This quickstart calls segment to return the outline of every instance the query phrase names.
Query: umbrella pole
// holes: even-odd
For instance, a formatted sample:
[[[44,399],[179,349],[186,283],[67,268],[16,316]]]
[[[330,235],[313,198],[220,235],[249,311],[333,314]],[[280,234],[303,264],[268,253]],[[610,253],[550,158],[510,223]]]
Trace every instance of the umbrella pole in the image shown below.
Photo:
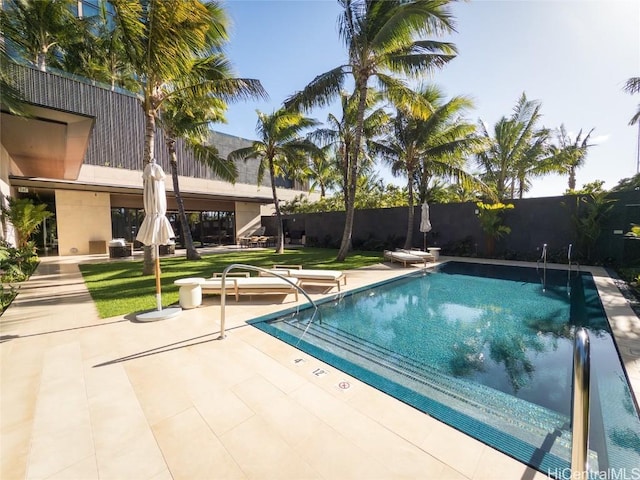
[[[154,244],[155,262],[155,269],[156,291],[156,298],[157,310],[160,311],[162,310],[161,288],[160,277],[161,272],[160,271],[159,250],[159,246]]]
[[[426,232],[423,232],[423,251],[427,252],[426,244],[427,246],[426,239]]]

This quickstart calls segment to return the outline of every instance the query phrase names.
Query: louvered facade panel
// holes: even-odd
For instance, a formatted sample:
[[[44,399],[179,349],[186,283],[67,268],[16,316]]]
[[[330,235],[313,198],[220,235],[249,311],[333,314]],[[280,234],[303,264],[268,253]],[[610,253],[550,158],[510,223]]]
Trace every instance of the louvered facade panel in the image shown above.
[[[10,68],[28,102],[41,106],[94,117],[95,123],[84,160],[84,164],[141,171],[143,167],[144,113],[137,98],[132,94],[120,91],[116,92],[102,86],[90,84],[85,80],[65,74],[45,72],[26,66],[17,65]],[[205,179],[218,179],[208,167],[197,161],[181,140],[177,140],[178,174],[182,176]],[[233,150],[251,145],[249,140],[212,131],[210,140],[223,157]],[[238,161],[238,183],[256,185],[259,160]],[[170,171],[169,159],[163,130],[157,127],[155,141],[155,155],[158,162],[166,171]],[[265,176],[263,185],[270,186],[269,177]]]

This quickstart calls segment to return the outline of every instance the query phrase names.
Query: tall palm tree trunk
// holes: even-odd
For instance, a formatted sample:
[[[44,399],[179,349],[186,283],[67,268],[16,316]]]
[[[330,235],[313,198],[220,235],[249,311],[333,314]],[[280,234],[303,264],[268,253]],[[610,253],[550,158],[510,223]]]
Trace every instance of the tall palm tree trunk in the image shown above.
[[[269,158],[269,168],[272,191],[273,198],[276,212],[277,236],[277,243],[275,253],[280,254],[284,253],[284,237],[282,216],[277,195],[275,180],[275,177],[273,173],[274,169],[273,158]]]
[[[359,97],[358,101],[357,120],[352,157],[350,163],[347,167],[349,171],[347,190],[348,205],[346,207],[345,225],[341,245],[337,257],[337,261],[344,261],[348,253],[351,249],[352,242],[353,224],[355,213],[355,195],[356,189],[361,140],[364,127],[364,120],[366,104],[367,87],[366,80],[358,80],[356,85]]]
[[[156,117],[153,109],[149,106],[145,106],[145,140],[143,156],[144,161],[144,165],[155,160],[154,152]],[[143,248],[144,255],[143,268],[143,275],[151,275],[155,273],[155,249],[150,246],[144,245]]]
[[[46,72],[46,57],[47,51],[45,50],[41,50],[37,55],[36,62],[39,70],[44,72],[45,70]]]
[[[638,150],[636,153],[636,174],[640,173],[640,117],[638,120]]]
[[[351,145],[347,142],[344,143],[343,150],[342,170],[343,184],[343,198],[346,212],[349,208],[349,197],[348,193],[350,184],[349,181],[350,151]]]
[[[576,182],[575,167],[571,166],[569,168],[569,173],[568,186],[569,190],[574,191],[576,186]]]
[[[183,240],[186,251],[186,258],[189,260],[200,260],[201,258],[194,246],[190,228],[186,215],[183,199],[181,195],[179,187],[177,163],[177,155],[175,145],[176,141],[171,139],[167,141],[167,146],[169,151],[173,188],[178,210],[178,214],[183,235]]]

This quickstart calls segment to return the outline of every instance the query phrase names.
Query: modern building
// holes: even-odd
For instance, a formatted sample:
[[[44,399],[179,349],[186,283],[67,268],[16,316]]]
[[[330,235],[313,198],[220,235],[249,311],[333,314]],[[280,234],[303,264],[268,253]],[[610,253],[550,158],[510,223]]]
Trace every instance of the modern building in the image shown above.
[[[138,99],[132,94],[58,72],[45,72],[26,66],[16,65],[11,73],[17,80],[28,103],[29,118],[15,116],[2,109],[0,125],[0,192],[3,197],[29,197],[48,205],[54,216],[47,220],[36,240],[42,252],[63,255],[103,253],[112,237],[133,241],[143,217],[142,182],[144,126],[144,115]],[[237,163],[239,174],[236,184],[220,181],[178,141],[178,179],[196,247],[221,243],[235,243],[238,237],[259,227],[261,216],[273,213],[272,192],[268,177],[257,186],[258,159]],[[167,174],[168,216],[174,227],[177,244],[181,242],[182,234],[179,224],[168,155],[163,132],[157,129],[155,146],[156,158]],[[223,156],[236,149],[250,144],[250,140],[213,132],[210,140]],[[277,179],[278,198],[284,202],[307,192],[305,186],[285,179]],[[13,235],[10,228],[4,228],[1,235],[11,242]]]

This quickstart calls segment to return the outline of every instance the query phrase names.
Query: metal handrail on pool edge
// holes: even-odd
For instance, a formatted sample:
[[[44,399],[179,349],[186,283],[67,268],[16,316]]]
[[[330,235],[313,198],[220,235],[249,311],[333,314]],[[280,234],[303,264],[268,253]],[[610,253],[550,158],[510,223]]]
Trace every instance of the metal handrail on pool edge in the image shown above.
[[[311,303],[317,312],[318,308],[314,301],[309,296],[301,287],[286,277],[272,271],[263,268],[245,264],[232,264],[224,269],[221,279],[221,317],[220,321],[221,325],[220,334],[218,338],[220,340],[225,338],[225,310],[226,288],[225,282],[227,273],[234,268],[241,268],[255,271],[261,273],[266,273],[275,277],[281,278],[290,284],[303,294],[307,300]]]
[[[543,261],[543,272],[542,287],[542,291],[545,292],[546,290],[546,278],[547,258],[547,243],[543,244],[542,253],[541,257],[538,260],[536,266],[536,270],[539,271],[540,262]]]
[[[588,476],[588,455],[590,391],[590,345],[588,333],[585,328],[580,328],[575,332],[573,362],[572,429],[571,478],[586,480]]]

